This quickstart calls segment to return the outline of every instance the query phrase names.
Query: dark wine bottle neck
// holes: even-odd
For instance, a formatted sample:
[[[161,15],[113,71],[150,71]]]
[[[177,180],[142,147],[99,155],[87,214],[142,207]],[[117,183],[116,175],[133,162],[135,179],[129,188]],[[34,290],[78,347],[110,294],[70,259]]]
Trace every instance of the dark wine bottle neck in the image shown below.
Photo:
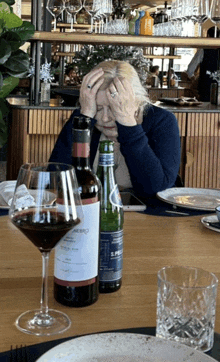
[[[73,157],[73,166],[77,169],[89,169],[90,167],[90,158],[89,158]]]
[[[89,168],[90,168],[90,137],[91,137],[89,129],[73,129],[73,147],[72,152],[73,162],[73,166],[78,169]]]

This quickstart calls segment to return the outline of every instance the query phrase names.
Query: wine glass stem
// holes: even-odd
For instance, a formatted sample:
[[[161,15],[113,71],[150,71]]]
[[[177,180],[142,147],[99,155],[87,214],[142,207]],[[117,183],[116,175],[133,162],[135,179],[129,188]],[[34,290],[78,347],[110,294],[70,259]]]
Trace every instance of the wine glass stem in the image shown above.
[[[91,26],[90,31],[92,34],[93,30],[93,19],[94,19],[92,15],[91,17]]]
[[[49,314],[48,313],[48,275],[49,257],[50,253],[48,252],[43,252],[42,255],[42,278],[41,297],[41,313],[45,315]]]

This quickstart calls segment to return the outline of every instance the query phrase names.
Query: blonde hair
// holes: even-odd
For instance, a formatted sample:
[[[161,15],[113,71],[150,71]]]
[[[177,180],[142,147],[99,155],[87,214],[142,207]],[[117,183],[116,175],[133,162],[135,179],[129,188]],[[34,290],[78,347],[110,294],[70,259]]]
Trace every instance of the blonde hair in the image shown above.
[[[126,61],[112,60],[103,61],[93,68],[95,69],[102,68],[104,72],[104,81],[99,90],[105,90],[110,84],[115,77],[127,79],[131,85],[136,99],[136,103],[139,110],[143,111],[146,105],[150,103],[147,92],[142,85],[139,77],[137,72],[133,66]]]

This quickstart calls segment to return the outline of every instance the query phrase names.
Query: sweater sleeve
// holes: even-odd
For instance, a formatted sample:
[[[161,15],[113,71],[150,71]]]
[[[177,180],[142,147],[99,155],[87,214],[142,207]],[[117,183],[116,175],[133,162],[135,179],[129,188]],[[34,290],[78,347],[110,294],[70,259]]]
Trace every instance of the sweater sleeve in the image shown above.
[[[118,129],[118,140],[120,143],[121,151],[124,157],[129,170],[132,184],[135,192],[139,195],[143,197],[151,196],[167,188],[173,187],[177,176],[180,164],[180,139],[178,125],[175,116],[170,112],[166,111],[161,108],[152,106],[149,110],[147,114],[143,119],[143,124],[131,127],[127,127],[117,123]]]

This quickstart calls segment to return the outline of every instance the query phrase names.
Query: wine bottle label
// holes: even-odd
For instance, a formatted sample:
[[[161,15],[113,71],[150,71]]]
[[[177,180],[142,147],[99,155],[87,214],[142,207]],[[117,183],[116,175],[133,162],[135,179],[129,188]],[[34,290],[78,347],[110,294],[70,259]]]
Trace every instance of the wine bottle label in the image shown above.
[[[100,254],[100,258],[99,277],[100,281],[111,282],[119,279],[122,277],[123,259],[123,229],[115,232],[101,232],[101,237],[100,244],[101,242]]]
[[[114,187],[112,190],[109,195],[109,200],[112,205],[116,207],[122,208],[123,206],[120,193],[118,187],[116,183]]]
[[[82,222],[63,237],[55,249],[55,257],[54,274],[56,283],[65,286],[77,286],[88,285],[95,282],[94,278],[98,275],[98,261],[99,239],[100,202],[88,204],[82,204],[84,218]]]
[[[100,153],[99,158],[99,165],[102,166],[114,166],[114,154],[112,153]]]

